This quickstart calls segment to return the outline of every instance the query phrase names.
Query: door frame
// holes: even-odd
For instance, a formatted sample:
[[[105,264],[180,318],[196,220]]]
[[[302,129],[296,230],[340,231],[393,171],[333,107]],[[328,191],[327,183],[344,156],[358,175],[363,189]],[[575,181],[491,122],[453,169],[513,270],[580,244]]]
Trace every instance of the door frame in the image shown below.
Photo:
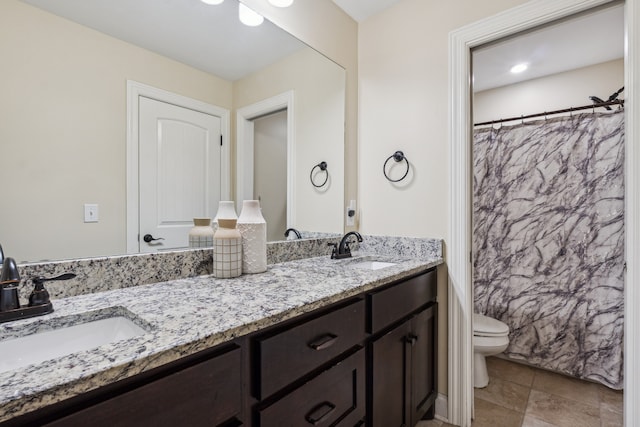
[[[126,152],[126,230],[127,254],[134,254],[139,253],[139,106],[138,99],[142,96],[166,103],[219,117],[221,121],[221,131],[223,142],[221,149],[221,200],[228,200],[230,196],[230,111],[226,109],[181,95],[131,80],[127,80],[127,129]]]
[[[473,355],[472,330],[473,297],[471,263],[472,162],[471,145],[472,138],[471,103],[471,48],[611,2],[610,0],[533,0],[521,5],[449,33],[449,150],[451,196],[449,209],[451,218],[449,232],[450,243],[447,258],[449,281],[448,333],[450,342],[448,358],[448,417],[450,423],[464,427],[470,426],[473,406]],[[636,404],[640,399],[640,327],[640,198],[634,194],[640,190],[640,147],[633,147],[640,131],[640,108],[635,107],[635,100],[640,98],[640,84],[634,84],[640,65],[640,0],[625,0],[625,150],[626,154],[625,175],[625,240],[627,269],[625,279],[625,361],[624,424],[629,427],[640,419],[640,407]]]
[[[254,119],[286,109],[287,113],[287,197],[287,216],[286,220],[287,228],[295,226],[296,222],[296,212],[294,204],[296,166],[295,161],[295,132],[294,91],[290,90],[239,109],[236,113],[236,138],[237,142],[236,159],[236,201],[237,211],[240,212],[243,200],[250,200],[254,198],[253,190],[254,140]]]

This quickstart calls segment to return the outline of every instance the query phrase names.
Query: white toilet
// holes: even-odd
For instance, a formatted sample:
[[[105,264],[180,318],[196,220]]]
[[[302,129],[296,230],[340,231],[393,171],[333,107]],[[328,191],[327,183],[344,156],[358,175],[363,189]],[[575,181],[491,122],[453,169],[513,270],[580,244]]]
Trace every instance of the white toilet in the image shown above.
[[[473,313],[473,323],[474,335],[473,339],[474,351],[474,388],[482,388],[488,386],[489,380],[485,357],[498,354],[504,351],[507,347],[509,343],[508,332],[509,334],[509,326],[498,320],[482,315]]]

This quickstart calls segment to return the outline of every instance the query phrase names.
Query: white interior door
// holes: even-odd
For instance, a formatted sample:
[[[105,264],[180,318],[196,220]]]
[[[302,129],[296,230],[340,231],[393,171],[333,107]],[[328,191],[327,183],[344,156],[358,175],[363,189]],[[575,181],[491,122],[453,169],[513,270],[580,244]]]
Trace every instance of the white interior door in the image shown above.
[[[139,101],[139,236],[140,252],[150,252],[188,247],[188,233],[192,226],[194,217],[214,217],[221,194],[221,121],[220,117],[140,96]],[[156,240],[145,242],[144,235],[151,235]]]

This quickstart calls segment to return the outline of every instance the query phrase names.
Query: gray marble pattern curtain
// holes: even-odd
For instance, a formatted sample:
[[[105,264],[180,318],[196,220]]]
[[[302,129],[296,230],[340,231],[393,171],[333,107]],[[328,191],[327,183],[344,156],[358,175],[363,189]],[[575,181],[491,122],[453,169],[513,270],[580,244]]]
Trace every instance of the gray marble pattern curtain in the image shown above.
[[[510,343],[505,356],[547,369],[598,382],[619,390],[623,385],[624,221],[624,112],[590,113],[495,128],[478,129],[474,133],[473,207],[474,295],[476,312],[501,320],[510,326]]]

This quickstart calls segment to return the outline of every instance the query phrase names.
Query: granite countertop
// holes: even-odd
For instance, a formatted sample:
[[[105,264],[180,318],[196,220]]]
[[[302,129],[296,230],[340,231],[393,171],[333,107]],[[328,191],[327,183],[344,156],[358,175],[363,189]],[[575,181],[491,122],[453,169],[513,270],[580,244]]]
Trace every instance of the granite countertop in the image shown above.
[[[397,264],[378,270],[366,270],[352,267],[359,258],[367,259],[367,253],[356,253],[352,259],[332,260],[325,256],[269,265],[267,272],[230,279],[217,279],[210,276],[201,276],[88,294],[53,300],[55,311],[50,315],[0,324],[0,339],[30,333],[43,328],[47,329],[120,315],[128,317],[148,332],[142,335],[15,370],[0,373],[0,422],[134,375],[302,314],[423,271],[442,263],[442,257],[403,258],[375,255],[376,260],[393,262]]]

